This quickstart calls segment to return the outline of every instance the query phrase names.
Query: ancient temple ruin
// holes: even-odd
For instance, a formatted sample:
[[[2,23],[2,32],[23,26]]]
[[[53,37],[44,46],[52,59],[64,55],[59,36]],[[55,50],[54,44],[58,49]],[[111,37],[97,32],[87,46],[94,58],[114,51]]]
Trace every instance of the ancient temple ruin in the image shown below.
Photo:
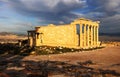
[[[59,46],[73,48],[81,48],[85,49],[99,47],[100,45],[98,31],[99,33],[99,21],[93,21],[89,19],[81,18],[79,18],[75,20],[69,24],[62,25],[58,25],[50,24],[47,26],[39,26],[35,27],[35,30],[28,31],[28,34],[29,46]]]

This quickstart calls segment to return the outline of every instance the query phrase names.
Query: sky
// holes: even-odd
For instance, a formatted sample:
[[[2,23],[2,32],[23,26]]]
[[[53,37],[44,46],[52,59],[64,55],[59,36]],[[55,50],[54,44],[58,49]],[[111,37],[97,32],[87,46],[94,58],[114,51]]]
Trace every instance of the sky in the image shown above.
[[[56,24],[65,24],[69,23],[75,19],[78,18],[82,17],[94,20],[99,20],[100,22],[100,32],[103,33],[120,33],[120,0],[0,0],[0,32],[12,32],[23,33],[27,33],[27,30],[31,30],[35,28],[34,27],[39,25]]]

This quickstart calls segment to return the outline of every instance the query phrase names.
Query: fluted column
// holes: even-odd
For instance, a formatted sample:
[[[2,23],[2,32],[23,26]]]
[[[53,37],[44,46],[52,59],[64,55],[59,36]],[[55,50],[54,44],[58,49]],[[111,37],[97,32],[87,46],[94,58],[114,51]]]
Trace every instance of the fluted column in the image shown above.
[[[98,36],[98,29],[99,27],[97,25],[96,30],[96,41],[98,46],[98,39],[99,41]]]
[[[33,46],[33,42],[32,31],[30,34],[29,40],[30,38],[29,42],[30,46]]]
[[[37,40],[38,42],[37,38],[37,34],[35,32],[35,46],[37,46]]]
[[[84,25],[84,47],[86,47],[86,25]]]
[[[96,28],[95,27],[97,26],[93,26],[94,28],[93,27],[94,31],[93,29],[94,33],[94,46],[96,46]]]
[[[87,47],[89,47],[89,40],[90,42],[89,37],[90,32],[89,34],[90,27],[91,26],[87,25]]]
[[[91,24],[89,28],[90,29],[89,32],[89,44],[91,47]]]
[[[83,44],[82,32],[82,24],[80,24],[80,46],[82,49],[83,45],[82,42]]]
[[[92,29],[93,31],[92,26],[90,26],[90,43],[91,41],[90,45],[92,46],[92,42],[93,44],[92,39],[93,39],[92,36],[93,38],[92,33]]]

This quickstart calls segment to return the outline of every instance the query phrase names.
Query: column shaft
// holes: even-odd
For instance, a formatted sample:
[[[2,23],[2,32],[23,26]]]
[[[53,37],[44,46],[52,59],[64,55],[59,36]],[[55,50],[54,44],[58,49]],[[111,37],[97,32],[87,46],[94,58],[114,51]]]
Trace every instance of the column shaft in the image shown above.
[[[83,45],[82,42],[83,44],[82,32],[82,24],[80,24],[80,46],[82,49]]]
[[[84,47],[86,47],[86,25],[84,25]]]
[[[96,42],[98,46],[98,39],[99,41],[98,36],[98,25],[96,28]]]
[[[33,41],[32,32],[30,32],[29,43],[29,44],[32,48],[33,44]]]
[[[94,28],[94,46],[96,46],[96,34],[95,25]]]
[[[90,30],[92,31],[90,31],[91,41],[90,39],[91,43],[91,47],[93,44],[93,28],[92,25]]]
[[[90,31],[89,27],[90,28],[88,24],[87,29],[87,47],[89,47],[89,29]]]

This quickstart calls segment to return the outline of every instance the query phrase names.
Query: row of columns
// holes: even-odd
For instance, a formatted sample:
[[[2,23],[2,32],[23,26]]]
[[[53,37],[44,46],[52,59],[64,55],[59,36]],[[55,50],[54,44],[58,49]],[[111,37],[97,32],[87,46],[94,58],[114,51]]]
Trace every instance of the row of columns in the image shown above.
[[[42,44],[42,38],[41,34],[44,34],[42,33],[36,33],[35,31],[31,31],[29,32],[28,30],[28,44],[31,46],[40,46],[38,45]]]
[[[33,40],[31,39],[33,39],[31,35],[32,35],[31,32],[28,32],[28,42],[29,46],[32,46],[33,44]]]
[[[28,42],[29,46],[34,46],[35,45],[35,41],[34,43],[36,36],[36,35],[34,31],[28,31]]]
[[[80,47],[94,47],[98,46],[98,28],[99,28],[96,24],[95,26],[91,25],[86,25],[80,24]],[[82,29],[83,29],[83,30],[82,31]]]

